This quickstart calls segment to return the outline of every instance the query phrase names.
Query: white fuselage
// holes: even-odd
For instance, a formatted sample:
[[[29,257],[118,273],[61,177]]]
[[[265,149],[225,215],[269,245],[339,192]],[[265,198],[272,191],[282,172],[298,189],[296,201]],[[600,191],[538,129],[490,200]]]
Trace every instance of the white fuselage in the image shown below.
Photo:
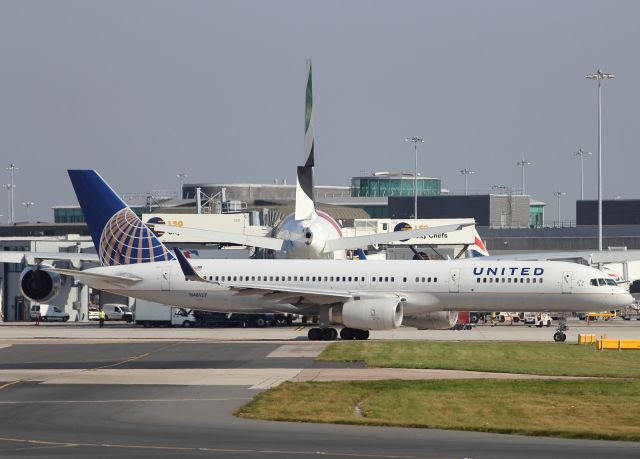
[[[330,295],[334,292],[348,292],[354,295],[374,296],[394,294],[404,298],[404,315],[446,310],[579,311],[615,309],[630,304],[632,299],[628,292],[617,286],[606,285],[594,286],[590,280],[607,277],[601,271],[575,263],[542,261],[536,262],[464,260],[434,261],[390,261],[298,260],[192,260],[193,267],[199,275],[212,283],[186,280],[177,261],[150,263],[94,268],[86,271],[100,274],[137,277],[143,280],[128,288],[116,288],[104,280],[87,281],[90,286],[129,296],[182,307],[225,312],[310,312],[314,307],[283,303],[278,295],[260,294],[281,288],[308,290]],[[238,288],[255,287],[254,294],[240,294]]]

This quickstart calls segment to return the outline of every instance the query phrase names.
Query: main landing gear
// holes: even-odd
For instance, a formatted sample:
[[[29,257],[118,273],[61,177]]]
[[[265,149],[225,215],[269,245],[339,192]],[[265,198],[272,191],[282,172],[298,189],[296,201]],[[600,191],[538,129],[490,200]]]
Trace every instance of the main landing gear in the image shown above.
[[[312,341],[332,341],[338,339],[338,333],[336,329],[328,327],[330,328],[311,328],[308,333],[308,339]],[[366,340],[369,336],[369,331],[349,328],[343,328],[340,332],[340,337],[344,340]]]

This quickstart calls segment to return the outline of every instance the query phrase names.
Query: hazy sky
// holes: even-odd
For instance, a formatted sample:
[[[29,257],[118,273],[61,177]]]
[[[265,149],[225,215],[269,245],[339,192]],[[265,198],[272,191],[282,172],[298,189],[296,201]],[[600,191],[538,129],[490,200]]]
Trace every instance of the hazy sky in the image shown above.
[[[638,144],[640,97],[639,79],[640,1],[385,1],[50,1],[0,0],[0,183],[8,183],[7,163],[17,163],[16,220],[26,218],[20,201],[35,201],[31,217],[52,221],[51,205],[76,202],[65,169],[96,168],[119,193],[178,188],[177,172],[188,173],[188,182],[269,182],[281,177],[294,184],[295,166],[303,161],[305,59],[313,58],[317,184],[348,184],[350,177],[365,171],[413,171],[413,150],[404,137],[423,136],[418,167],[423,174],[443,178],[443,186],[462,193],[464,182],[459,170],[467,166],[476,171],[468,183],[472,192],[486,192],[493,183],[520,186],[520,170],[515,164],[523,155],[534,164],[527,170],[526,191],[547,204],[547,221],[556,219],[555,190],[567,191],[562,218],[574,218],[574,200],[579,197],[579,166],[573,152],[580,147],[597,153],[597,84],[583,77],[600,67],[617,78],[604,83],[604,197],[640,198],[637,188],[640,159]],[[596,156],[585,161],[585,192],[588,199],[596,196]],[[1,189],[0,212],[6,215],[6,193]]]

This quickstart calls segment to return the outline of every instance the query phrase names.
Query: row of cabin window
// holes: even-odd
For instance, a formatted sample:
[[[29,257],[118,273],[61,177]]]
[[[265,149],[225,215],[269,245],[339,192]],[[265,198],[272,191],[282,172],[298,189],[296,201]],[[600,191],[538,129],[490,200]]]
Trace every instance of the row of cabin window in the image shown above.
[[[221,281],[260,282],[274,282],[272,281],[278,282],[282,281],[305,282],[305,276],[214,276],[209,276],[209,280]],[[324,276],[324,282],[358,282],[358,276],[346,276],[340,277],[328,276]],[[323,281],[323,276],[306,276],[306,281],[309,282]],[[361,279],[362,282],[366,281],[364,276]]]
[[[543,278],[539,278],[533,277],[535,278],[519,278],[519,282],[517,278],[495,278],[495,283],[536,283],[543,283]],[[494,283],[494,278],[491,277],[487,278],[486,277],[482,278],[478,277],[477,279],[477,283]]]
[[[265,281],[273,281],[278,282],[282,281],[305,282],[305,276],[214,276],[209,276],[209,280],[222,281],[258,282]],[[358,282],[358,277],[356,276],[324,276],[324,282]],[[381,276],[377,277],[373,275],[372,282],[395,282],[395,277]],[[414,282],[437,282],[437,277],[416,277]],[[306,276],[306,281],[309,282],[323,281],[323,276]],[[365,283],[365,278],[363,275],[360,280]],[[407,278],[403,277],[403,282],[407,283]]]

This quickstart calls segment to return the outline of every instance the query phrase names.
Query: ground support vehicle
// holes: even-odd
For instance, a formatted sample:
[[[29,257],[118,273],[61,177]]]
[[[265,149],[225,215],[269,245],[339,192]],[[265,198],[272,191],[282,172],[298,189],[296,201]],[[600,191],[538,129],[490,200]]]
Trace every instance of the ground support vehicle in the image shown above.
[[[57,306],[44,304],[32,304],[30,308],[30,316],[31,320],[37,321],[38,314],[41,321],[60,321],[65,322],[69,320],[69,314],[64,311]]]
[[[135,320],[137,325],[142,325],[146,328],[150,327],[167,326],[176,326],[187,327],[196,326],[198,322],[197,318],[189,311],[182,308],[173,307],[144,300],[136,300],[136,309]]]
[[[468,311],[459,311],[456,322],[451,329],[454,330],[470,330],[474,327],[470,317],[471,313]]]
[[[634,302],[633,304],[621,309],[618,315],[624,320],[627,321],[634,319],[636,320],[640,320],[640,304]]]
[[[121,320],[125,321],[129,323],[133,321],[133,314],[131,310],[127,305],[114,303],[106,303],[101,307],[105,314],[105,320]]]
[[[293,318],[283,314],[250,314],[228,313],[222,313],[206,311],[194,311],[194,314],[200,326],[219,327],[261,327],[281,325],[289,325]]]
[[[525,312],[523,321],[526,325],[530,326],[535,325],[536,327],[540,327],[545,326],[550,327],[552,323],[552,319],[550,315],[546,313]]]

